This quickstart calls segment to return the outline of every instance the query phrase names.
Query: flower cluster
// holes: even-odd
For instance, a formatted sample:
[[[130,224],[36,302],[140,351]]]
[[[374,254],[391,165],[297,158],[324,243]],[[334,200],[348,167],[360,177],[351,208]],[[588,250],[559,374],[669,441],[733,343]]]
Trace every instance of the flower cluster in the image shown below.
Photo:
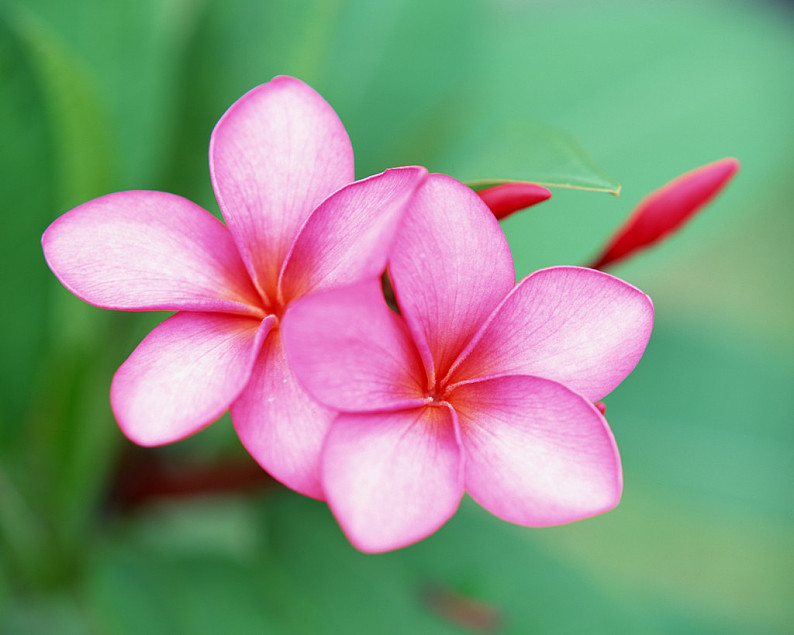
[[[455,512],[464,491],[497,516],[519,524],[537,526],[565,523],[605,511],[617,505],[623,485],[616,444],[597,402],[621,382],[639,361],[650,335],[654,311],[647,295],[609,274],[582,267],[555,267],[539,271],[516,284],[508,245],[495,218],[549,197],[547,190],[522,183],[478,195],[454,179],[415,167],[398,168],[355,182],[350,141],[334,111],[315,91],[295,78],[278,77],[244,95],[222,116],[211,136],[209,158],[212,183],[225,224],[185,198],[161,192],[134,191],[109,194],[75,208],[54,221],[41,239],[49,266],[68,290],[94,305],[109,309],[176,311],[147,336],[118,370],[111,385],[111,406],[124,434],[142,446],[171,443],[199,431],[228,409],[241,442],[263,468],[294,491],[327,501],[352,543],[364,551],[384,551],[410,544],[436,530]],[[387,307],[380,283],[387,270],[399,310]]]

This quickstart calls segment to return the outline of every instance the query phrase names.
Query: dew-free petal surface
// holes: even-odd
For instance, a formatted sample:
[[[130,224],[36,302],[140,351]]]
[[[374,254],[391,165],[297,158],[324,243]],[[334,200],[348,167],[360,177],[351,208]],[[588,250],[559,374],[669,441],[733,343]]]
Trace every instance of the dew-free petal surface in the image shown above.
[[[645,350],[653,325],[653,306],[649,298],[635,287],[608,274],[587,268],[563,266],[539,270],[523,279],[493,314],[474,342],[471,349],[452,373],[452,381],[459,381],[492,375],[515,374],[534,375],[560,382],[595,403],[613,390],[635,367]]]
[[[617,448],[606,421],[596,408],[584,398],[556,382],[530,376],[504,376],[460,385],[451,392],[450,401],[458,414],[465,457],[466,490],[481,505],[503,520],[529,526],[543,526],[567,523],[609,510],[619,503],[622,489],[622,472]]]
[[[383,297],[379,279],[344,288],[311,294],[292,303],[284,316],[282,333],[289,363],[302,384],[316,399],[332,408],[349,411],[390,409],[419,405],[425,397],[426,379],[420,358],[403,319],[388,308]]]
[[[409,199],[427,176],[427,171],[420,167],[393,168],[379,174],[345,186],[327,199],[312,213],[300,231],[287,257],[280,282],[281,300],[285,303],[308,292],[344,285],[379,276],[385,268],[391,245]]]
[[[430,406],[394,412],[376,413],[340,414],[333,422],[323,451],[322,474],[327,501],[345,533],[355,547],[366,552],[381,552],[399,548],[420,540],[435,531],[455,513],[463,493],[461,452],[455,437],[454,413],[446,406]]]
[[[111,402],[116,419],[126,436],[140,445],[150,446],[174,442],[196,432],[216,419],[230,406],[246,385],[259,348],[273,322],[273,318],[259,319],[224,314],[181,312],[172,316],[153,329],[116,372],[111,387]]]
[[[297,492],[318,499],[323,499],[319,468],[320,449],[329,425],[336,413],[315,402],[298,382],[285,357],[280,330],[274,329],[268,335],[254,366],[248,385],[231,407],[231,417],[240,440],[252,457],[272,476]]]
[[[477,194],[489,208],[495,217],[500,220],[516,212],[551,198],[552,194],[547,188],[536,184],[524,182],[510,182],[479,190]]]
[[[416,341],[429,375],[441,379],[482,323],[513,286],[515,279],[512,259],[506,239],[493,214],[471,189],[448,176],[432,173],[409,205],[392,249],[389,271],[399,305]]]
[[[715,197],[730,181],[739,168],[739,162],[734,158],[726,158],[698,168],[678,177],[642,200],[607,245],[592,267],[600,269],[616,263],[635,252],[663,239],[684,224]]]
[[[171,194],[153,191],[128,191],[106,195],[82,204],[61,216],[48,227],[42,238],[43,251],[49,266],[66,288],[85,301],[103,308],[127,310],[182,310],[261,314],[259,297],[252,284],[227,228],[207,211],[184,198]]]
[[[317,92],[297,79],[280,76],[248,92],[230,107],[215,126],[210,143],[210,169],[213,186],[223,214],[251,274],[268,297],[273,299],[281,265],[298,230],[309,215],[327,196],[354,179],[352,148],[345,129],[334,111]]]

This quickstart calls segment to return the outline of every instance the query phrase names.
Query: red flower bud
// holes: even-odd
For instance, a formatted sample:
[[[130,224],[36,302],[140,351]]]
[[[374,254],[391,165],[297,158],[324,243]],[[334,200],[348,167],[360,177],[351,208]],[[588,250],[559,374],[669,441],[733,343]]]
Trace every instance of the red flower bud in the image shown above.
[[[481,190],[477,193],[490,209],[497,219],[502,219],[515,212],[546,200],[552,196],[551,192],[544,187],[532,183],[520,182],[510,182]]]
[[[701,209],[725,187],[739,167],[739,162],[734,158],[726,158],[698,168],[678,177],[642,200],[620,229],[614,235],[600,256],[589,266],[595,269],[602,269],[623,259],[637,251],[661,240],[678,229]]]

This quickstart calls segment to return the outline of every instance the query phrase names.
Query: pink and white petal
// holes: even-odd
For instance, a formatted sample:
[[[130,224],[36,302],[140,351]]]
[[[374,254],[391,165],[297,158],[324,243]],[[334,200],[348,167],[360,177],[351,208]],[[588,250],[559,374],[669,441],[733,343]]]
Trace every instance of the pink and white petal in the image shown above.
[[[284,353],[280,329],[270,331],[259,355],[247,386],[240,396],[231,406],[231,417],[240,440],[249,453],[265,470],[282,483],[301,494],[322,500],[324,496],[320,482],[320,452],[328,427],[336,412],[326,408],[315,401],[301,386],[290,368]]]
[[[158,445],[176,441],[195,433],[218,418],[238,396],[248,381],[254,361],[264,338],[275,321],[271,316],[262,321],[251,317],[224,314],[180,312],[167,319],[150,333],[116,372],[111,387],[111,400],[113,411],[124,434],[137,444],[148,446]]]
[[[430,377],[441,379],[487,317],[511,289],[515,281],[513,264],[506,238],[490,210],[471,189],[452,178],[441,174],[432,174],[410,202],[392,249],[389,271],[399,305],[417,343]]]
[[[714,198],[730,181],[739,168],[739,162],[734,158],[726,158],[700,167],[678,177],[661,188],[653,192],[641,201],[624,224],[618,230],[593,264],[592,268],[603,269],[661,240],[676,231]]]
[[[127,310],[171,310],[216,311],[264,316],[260,300],[248,276],[227,228],[207,211],[184,198],[171,194],[153,191],[126,191],[103,196],[76,207],[55,220],[44,233],[41,241],[48,265],[66,288],[89,303],[105,308]]]
[[[539,270],[522,280],[491,317],[452,373],[451,382],[495,375],[514,374],[534,375],[560,382],[593,402],[600,400],[617,386],[634,368],[642,356],[652,331],[654,310],[650,298],[633,286],[608,274],[587,268],[563,266]]]
[[[323,483],[328,503],[346,535],[356,548],[367,553],[383,552],[403,547],[422,539],[436,531],[455,513],[463,493],[461,450],[456,439],[454,412],[446,406],[428,406],[420,408],[384,413],[340,414],[332,424],[323,451],[322,467]]]
[[[466,489],[475,500],[495,515],[510,522],[530,526],[543,526],[567,523],[607,511],[618,504],[622,490],[622,474],[619,454],[611,432],[601,413],[584,398],[556,382],[530,376],[505,376],[458,385],[448,398],[458,414],[465,457]]]
[[[367,411],[415,407],[426,402],[427,382],[420,359],[404,321],[387,307],[382,293],[379,278],[348,287],[310,294],[292,303],[285,314],[282,324],[282,334],[289,364],[303,386],[320,402],[332,408],[345,411]]]
[[[404,167],[391,169],[379,174],[343,187],[323,202],[309,217],[299,233],[288,254],[280,279],[279,301],[284,304],[309,292],[351,284],[379,276],[385,268],[390,249],[407,203],[428,175],[426,169],[419,167]]]
[[[223,214],[249,270],[263,293],[273,301],[281,265],[298,230],[309,215],[327,196],[354,179],[353,154],[349,138],[337,115],[322,97],[306,84],[292,77],[280,76],[249,91],[227,110],[213,130],[210,146],[210,169],[214,190]]]

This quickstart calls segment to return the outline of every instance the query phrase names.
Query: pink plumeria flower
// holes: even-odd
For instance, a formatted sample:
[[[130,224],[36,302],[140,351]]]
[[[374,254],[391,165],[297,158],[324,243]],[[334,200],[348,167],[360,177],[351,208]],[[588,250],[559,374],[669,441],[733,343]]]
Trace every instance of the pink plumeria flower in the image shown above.
[[[454,513],[465,490],[484,507],[502,519],[531,527],[572,522],[613,508],[622,492],[622,473],[617,447],[605,419],[594,404],[617,386],[638,363],[652,330],[653,310],[650,299],[638,289],[608,274],[580,267],[554,267],[537,271],[516,284],[509,246],[495,218],[473,191],[446,175],[432,175],[411,202],[391,251],[389,270],[401,316],[386,307],[377,279],[302,298],[288,309],[284,332],[286,352],[301,382],[321,402],[341,412],[331,426],[323,448],[322,481],[328,503],[352,543],[363,552],[379,552],[402,547],[433,533]]]
[[[739,162],[734,158],[726,158],[698,168],[682,175],[650,194],[641,201],[626,221],[613,236],[591,267],[601,269],[611,266],[633,254],[662,240],[680,228],[713,199],[730,181],[739,168]]]
[[[286,306],[306,293],[377,276],[385,269],[389,246],[408,200],[427,176],[423,167],[397,168],[354,183],[353,154],[347,133],[331,107],[311,88],[292,77],[279,77],[244,94],[221,118],[212,133],[209,154],[211,179],[226,225],[187,199],[161,192],[134,191],[111,194],[86,203],[59,217],[43,234],[46,261],[62,283],[74,294],[99,307],[124,310],[165,310],[178,311],[150,333],[115,374],[111,389],[112,408],[122,430],[134,442],[148,446],[169,443],[197,432],[229,409],[237,432],[246,449],[273,476],[298,492],[322,499],[318,463],[321,444],[334,413],[314,401],[297,382],[282,348],[281,323]]]
[[[509,182],[476,191],[478,195],[489,208],[495,217],[500,220],[505,218],[516,212],[550,199],[552,195],[551,191],[544,187],[533,183],[525,182]]]

